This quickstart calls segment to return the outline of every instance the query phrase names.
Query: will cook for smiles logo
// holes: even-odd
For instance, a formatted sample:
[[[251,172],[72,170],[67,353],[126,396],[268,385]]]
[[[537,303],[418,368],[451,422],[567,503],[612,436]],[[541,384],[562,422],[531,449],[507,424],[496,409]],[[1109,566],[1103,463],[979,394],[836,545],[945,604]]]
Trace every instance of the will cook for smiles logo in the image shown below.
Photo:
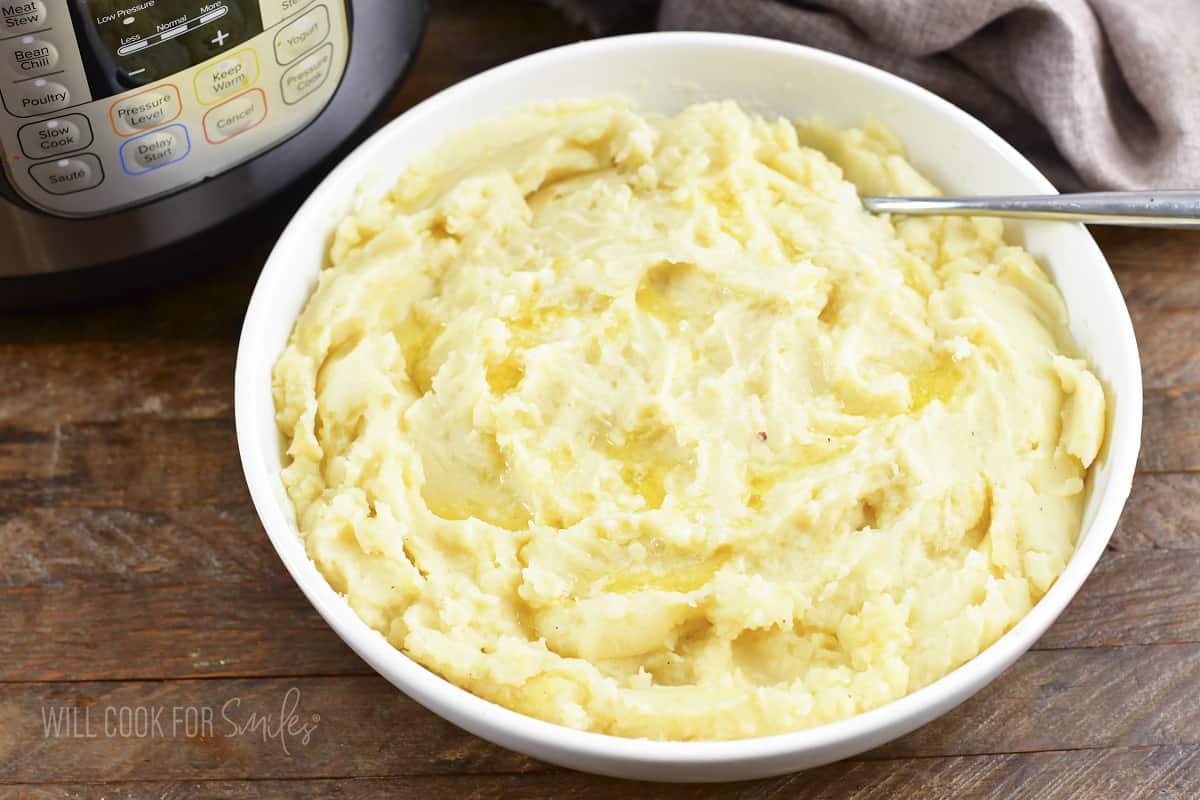
[[[284,695],[278,709],[265,712],[253,709],[239,696],[231,697],[219,705],[78,705],[42,706],[43,737],[85,739],[112,738],[234,738],[248,736],[261,737],[264,743],[277,742],[285,754],[291,756],[293,748],[308,746],[322,719],[318,713],[301,714],[299,687],[290,687]]]

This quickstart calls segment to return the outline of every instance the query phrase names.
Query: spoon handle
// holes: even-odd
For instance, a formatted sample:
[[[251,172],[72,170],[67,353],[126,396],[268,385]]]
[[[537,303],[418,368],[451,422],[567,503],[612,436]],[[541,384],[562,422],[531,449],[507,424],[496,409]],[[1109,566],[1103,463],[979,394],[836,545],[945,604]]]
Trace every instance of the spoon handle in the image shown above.
[[[1165,228],[1200,229],[1200,191],[1150,191],[1146,192],[1103,192],[1051,195],[954,197],[863,197],[863,204],[871,212],[904,215],[972,215],[1070,221],[1097,224]]]

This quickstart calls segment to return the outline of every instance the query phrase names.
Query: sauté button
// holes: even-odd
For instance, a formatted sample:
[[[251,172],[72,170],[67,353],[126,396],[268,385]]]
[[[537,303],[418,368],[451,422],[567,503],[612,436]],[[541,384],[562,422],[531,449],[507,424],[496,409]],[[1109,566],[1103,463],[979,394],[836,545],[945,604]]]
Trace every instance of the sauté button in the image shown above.
[[[5,2],[0,2],[0,37],[19,34],[28,31],[45,27],[48,21],[48,15],[46,7],[42,0],[9,0]]]
[[[257,80],[259,72],[258,58],[255,50],[247,48],[229,55],[217,62],[197,72],[195,76],[195,89],[198,100],[204,105],[208,105],[247,89]]]
[[[325,81],[331,71],[334,49],[332,43],[328,43],[296,63],[285,72],[281,80],[281,88],[284,101],[289,105],[297,103],[317,90]]]
[[[10,72],[20,77],[31,77],[51,70],[59,63],[59,52],[52,43],[34,36],[24,36],[4,43],[3,58]]]
[[[260,0],[261,15],[263,27],[269,28],[300,9],[311,0]]]
[[[114,130],[121,136],[131,136],[141,131],[157,127],[172,121],[179,116],[182,110],[182,103],[178,88],[168,84],[143,91],[118,101],[110,107],[110,116]]]
[[[130,139],[121,146],[120,155],[123,167],[128,174],[137,175],[152,171],[179,161],[186,157],[190,151],[190,139],[184,125],[173,125]]]
[[[104,175],[100,160],[90,153],[33,165],[30,169],[30,174],[43,189],[51,194],[64,195],[82,191],[95,187],[103,181]]]
[[[283,27],[276,35],[274,40],[275,54],[279,63],[283,65],[289,64],[324,41],[330,33],[330,18],[328,10],[324,5],[319,5],[305,11],[297,18]]]
[[[36,80],[19,83],[10,89],[5,90],[13,99],[8,108],[19,117],[32,117],[71,106],[71,93],[59,81],[48,81],[43,77]]]
[[[248,92],[216,106],[206,113],[203,121],[205,137],[212,144],[222,143],[256,126],[267,117],[267,103],[266,96],[262,89],[253,89]]]
[[[88,147],[93,139],[92,129],[86,116],[79,114],[72,114],[66,116],[29,124],[22,127],[18,133],[21,148],[25,155],[33,159],[42,159]]]

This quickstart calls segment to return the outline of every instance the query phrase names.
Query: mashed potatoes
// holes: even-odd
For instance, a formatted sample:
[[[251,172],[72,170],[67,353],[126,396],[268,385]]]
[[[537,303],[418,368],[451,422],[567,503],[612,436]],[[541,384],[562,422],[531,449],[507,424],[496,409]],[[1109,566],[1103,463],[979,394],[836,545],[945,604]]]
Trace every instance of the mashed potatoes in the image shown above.
[[[698,105],[672,117],[644,116],[610,100],[527,109],[458,136],[409,170],[389,197],[361,204],[338,228],[329,263],[274,372],[278,418],[291,460],[283,476],[312,559],[364,620],[414,659],[478,695],[542,719],[618,735],[676,739],[734,738],[788,731],[848,717],[912,692],[975,656],[1021,618],[1061,574],[1078,533],[1086,472],[1104,439],[1104,394],[1095,376],[1072,353],[1060,296],[1028,252],[1004,242],[1000,222],[984,219],[890,219],[865,213],[855,192],[931,193],[887,130],[845,130],[759,119],[728,103]]]

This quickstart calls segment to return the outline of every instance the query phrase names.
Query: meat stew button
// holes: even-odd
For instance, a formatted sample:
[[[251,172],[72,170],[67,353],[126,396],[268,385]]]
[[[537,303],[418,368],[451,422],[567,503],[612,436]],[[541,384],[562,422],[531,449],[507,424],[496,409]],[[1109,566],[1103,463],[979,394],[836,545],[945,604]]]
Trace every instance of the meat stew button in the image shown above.
[[[47,8],[42,0],[4,0],[0,5],[0,37],[14,35],[44,27],[48,21]]]
[[[48,193],[59,195],[71,194],[93,188],[103,182],[104,174],[99,159],[90,153],[33,165],[30,169],[31,176]]]
[[[93,139],[92,129],[86,116],[79,114],[71,114],[66,116],[28,124],[22,127],[18,133],[21,148],[25,155],[33,159],[42,159],[88,147]]]

